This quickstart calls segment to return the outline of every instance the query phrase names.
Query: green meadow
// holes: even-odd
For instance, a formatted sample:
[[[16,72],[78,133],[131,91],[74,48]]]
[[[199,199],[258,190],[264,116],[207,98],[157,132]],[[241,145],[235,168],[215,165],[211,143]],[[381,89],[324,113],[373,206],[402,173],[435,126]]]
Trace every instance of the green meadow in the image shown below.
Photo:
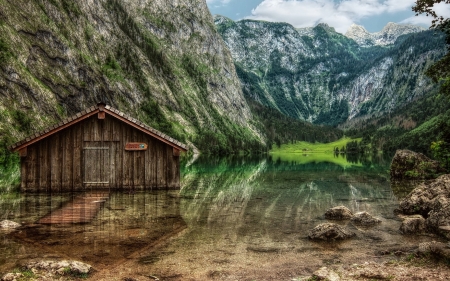
[[[361,142],[361,138],[355,139],[345,137],[334,142],[328,143],[311,143],[302,141],[288,144],[284,144],[279,147],[274,147],[269,153],[276,159],[278,158],[282,161],[292,161],[300,164],[304,164],[316,162],[330,162],[344,167],[357,166],[362,166],[362,164],[348,163],[344,154],[335,155],[334,152],[335,147],[341,148],[346,146],[348,142],[355,141]]]

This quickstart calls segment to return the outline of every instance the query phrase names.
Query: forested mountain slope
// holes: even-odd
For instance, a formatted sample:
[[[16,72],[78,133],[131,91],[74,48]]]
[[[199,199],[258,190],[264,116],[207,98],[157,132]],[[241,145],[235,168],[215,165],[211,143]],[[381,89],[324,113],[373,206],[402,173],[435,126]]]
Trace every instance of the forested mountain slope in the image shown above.
[[[217,32],[204,0],[180,0],[176,1],[148,0],[141,1],[123,0],[78,1],[60,0],[0,0],[0,140],[3,147],[62,119],[102,101],[127,113],[180,140],[209,151],[237,150],[246,147],[258,147],[265,142],[252,120],[253,116],[241,90],[230,53]]]
[[[432,31],[412,32],[421,29],[408,28],[390,23],[385,32],[390,39],[381,44],[368,44],[364,47],[352,39],[341,34],[325,24],[320,24],[313,28],[305,29],[296,29],[288,24],[249,20],[234,21],[221,16],[215,16],[215,24],[231,52],[243,85],[244,92],[253,99],[264,105],[272,107],[289,116],[318,124],[339,125],[354,119],[381,116],[395,110],[433,90],[436,86],[424,75],[424,71],[445,53],[444,36]],[[387,44],[395,38],[395,44]]]

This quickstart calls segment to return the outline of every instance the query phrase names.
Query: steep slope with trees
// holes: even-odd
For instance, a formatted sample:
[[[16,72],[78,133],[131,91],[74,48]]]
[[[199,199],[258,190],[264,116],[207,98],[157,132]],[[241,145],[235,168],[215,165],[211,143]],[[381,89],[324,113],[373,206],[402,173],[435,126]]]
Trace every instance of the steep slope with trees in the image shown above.
[[[220,152],[244,149],[259,148],[265,141],[252,120],[253,116],[242,92],[230,54],[214,27],[212,18],[204,0],[170,2],[164,1],[144,1],[118,0],[84,1],[50,0],[14,1],[0,0],[0,140],[3,152],[7,145],[77,112],[103,101],[144,121],[155,128],[205,151]]]
[[[432,90],[435,86],[429,78],[424,75],[425,70],[444,55],[445,49],[442,45],[445,37],[432,31],[411,33],[414,27],[408,28],[391,23],[385,31],[396,38],[395,44],[372,45],[363,47],[352,39],[346,37],[325,24],[320,24],[310,29],[296,29],[289,24],[247,20],[235,21],[216,15],[215,24],[231,51],[246,94],[260,103],[274,108],[286,115],[318,124],[339,125],[356,118],[382,116],[419,98]],[[402,32],[409,33],[402,36]]]

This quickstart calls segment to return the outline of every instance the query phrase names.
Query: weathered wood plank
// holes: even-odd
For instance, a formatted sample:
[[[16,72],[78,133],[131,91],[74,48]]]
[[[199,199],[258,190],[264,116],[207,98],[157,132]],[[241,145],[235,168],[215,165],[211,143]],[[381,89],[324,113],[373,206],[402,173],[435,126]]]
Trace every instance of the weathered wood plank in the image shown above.
[[[166,167],[167,187],[170,188],[173,186],[173,148],[169,146],[166,145],[164,148],[166,152]]]
[[[109,179],[109,187],[114,189],[118,188],[116,186],[115,161],[116,155],[116,151],[115,153],[116,146],[115,142],[107,142],[109,143],[110,151],[109,168],[108,166],[110,172]]]
[[[134,151],[134,168],[133,166],[134,174],[134,182],[135,188],[143,189],[145,185],[145,151]],[[141,142],[145,142],[145,137],[142,132],[139,131],[135,129],[133,129],[133,139],[141,143]]]
[[[173,189],[178,188],[179,186],[179,182],[180,178],[179,173],[179,157],[173,155],[173,148],[169,146],[166,146],[167,150],[167,178],[167,182],[168,188]]]
[[[138,188],[139,185],[138,178],[137,179],[139,171],[138,168],[138,158],[139,156],[137,151],[131,151],[132,159],[132,163],[131,161],[132,168],[130,176],[133,178],[131,180],[133,189]],[[136,130],[132,130],[131,136],[131,142],[135,142],[137,139],[137,135]]]
[[[62,136],[62,145],[63,149],[62,154],[63,159],[62,164],[62,190],[67,191],[72,191],[73,189],[73,143],[74,143],[73,139],[72,128],[59,132]]]
[[[138,171],[137,179],[139,184],[139,188],[143,189],[144,187],[145,189],[145,151],[139,151],[141,152],[136,152],[137,156],[137,166],[139,173]]]
[[[26,177],[28,170],[27,171],[26,159],[25,157],[21,157],[20,160],[21,177],[21,191],[25,192],[28,191],[27,188],[27,179]]]
[[[25,162],[27,172],[25,175],[25,180],[28,193],[29,192],[34,192],[36,191],[34,186],[33,185],[33,178],[32,161],[32,157],[33,149],[29,147],[28,146],[27,156],[24,158],[25,160],[24,164]]]
[[[112,141],[116,141],[118,142],[123,141],[122,134],[122,127],[123,127],[121,123],[116,119],[112,117],[110,117],[112,125]]]
[[[73,191],[80,191],[83,189],[82,178],[82,167],[81,163],[82,159],[83,134],[83,129],[82,124],[87,121],[83,121],[83,123],[79,124],[75,124],[72,129],[73,131],[73,177]]]
[[[157,187],[158,189],[162,189],[167,187],[167,158],[166,154],[165,144],[159,141],[158,141],[156,146],[157,150]]]
[[[146,139],[147,145],[148,143],[148,148],[145,152],[145,159],[144,163],[145,169],[144,173],[145,181],[145,188],[150,190],[153,188],[154,180],[153,181],[154,172],[152,172],[152,166],[154,163],[153,156],[153,152],[154,144],[153,146],[152,138],[147,136]]]
[[[93,141],[94,139],[94,135],[93,137],[94,132],[93,127],[93,119],[91,118],[87,118],[83,123],[83,140],[86,141]]]
[[[102,141],[102,130],[103,120],[100,120],[95,116],[90,118],[92,123],[92,141]]]
[[[60,135],[58,134],[54,134],[56,135],[52,135],[50,141],[49,139],[50,144],[51,156],[50,154],[51,168],[51,188],[50,188],[52,192],[59,192],[61,187],[61,158],[60,139]]]
[[[51,150],[51,145],[52,145],[49,139],[44,140],[47,142],[47,149],[46,153],[47,157],[46,161],[47,167],[47,185],[45,186],[45,190],[47,193],[51,192],[51,177],[52,173],[51,160],[52,151]]]
[[[48,154],[49,156],[48,149],[48,142],[47,140],[43,140],[38,143],[39,151],[39,182],[39,191],[42,192],[46,192],[48,187],[48,175],[49,175],[48,171],[50,168],[48,164]]]
[[[101,122],[103,123],[102,138],[103,141],[111,141],[113,140],[112,133],[112,117],[110,116],[105,116],[105,120],[104,118]]]
[[[126,151],[123,147],[119,148],[123,151],[123,182],[124,188],[128,188],[132,187],[132,178],[133,174],[132,171],[133,155],[133,151]],[[127,126],[123,126],[123,138],[124,140],[122,144],[123,146],[128,142],[130,142],[131,136],[132,138],[131,131],[131,127]]]
[[[123,141],[123,136],[122,127],[118,121],[114,118],[110,118],[112,122],[112,139],[114,142],[114,163],[115,183],[115,187],[119,189],[123,189],[123,151],[122,147]]]
[[[107,146],[107,143],[103,142],[102,141],[102,145],[103,147],[107,147],[109,148],[100,150],[100,158],[97,164],[98,165],[100,166],[100,170],[101,174],[100,179],[101,182],[108,182],[107,186],[109,187],[109,180],[110,172],[109,174],[110,164],[110,153],[109,146]]]
[[[106,118],[105,112],[99,112],[98,122],[100,125],[101,130],[100,133],[100,137],[102,144],[102,146],[107,147],[109,148],[108,153],[103,155],[104,161],[103,171],[105,176],[105,182],[108,182],[107,188],[111,187],[111,182],[112,184],[111,177],[111,158],[113,154],[111,150],[111,145],[110,141],[111,137],[110,132],[110,124]],[[103,114],[102,118],[99,118],[102,116],[99,116]]]
[[[32,150],[30,152],[31,159],[30,157],[31,166],[31,170],[28,172],[31,174],[32,180],[31,178],[31,183],[35,192],[39,192],[39,170],[38,168],[39,150],[37,145],[31,145],[28,149],[28,150]]]

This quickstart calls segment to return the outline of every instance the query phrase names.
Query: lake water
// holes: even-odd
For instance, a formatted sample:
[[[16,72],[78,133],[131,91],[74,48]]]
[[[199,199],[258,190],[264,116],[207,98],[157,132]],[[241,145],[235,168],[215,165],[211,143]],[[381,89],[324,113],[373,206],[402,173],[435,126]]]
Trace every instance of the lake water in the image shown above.
[[[91,222],[82,224],[37,224],[40,218],[82,196],[89,196],[89,192],[82,194],[29,195],[7,192],[0,196],[0,219],[10,219],[25,225],[19,232],[0,232],[0,274],[32,258],[70,258],[90,263],[96,270],[92,280],[122,280],[127,277],[167,280],[298,280],[323,266],[342,263],[360,263],[367,260],[381,260],[393,257],[385,254],[408,248],[417,242],[430,240],[427,236],[402,236],[398,230],[402,221],[393,213],[401,193],[393,191],[388,180],[389,160],[341,159],[325,162],[316,162],[313,155],[300,155],[287,159],[272,156],[213,158],[203,157],[185,162],[182,171],[182,187],[180,191],[112,192],[107,200],[101,203],[98,213]],[[307,236],[309,230],[326,221],[323,216],[326,210],[339,205],[347,206],[353,212],[366,211],[382,220],[381,224],[367,228],[356,227],[348,221],[340,222],[356,233],[356,237],[345,242],[321,243],[310,241]]]

